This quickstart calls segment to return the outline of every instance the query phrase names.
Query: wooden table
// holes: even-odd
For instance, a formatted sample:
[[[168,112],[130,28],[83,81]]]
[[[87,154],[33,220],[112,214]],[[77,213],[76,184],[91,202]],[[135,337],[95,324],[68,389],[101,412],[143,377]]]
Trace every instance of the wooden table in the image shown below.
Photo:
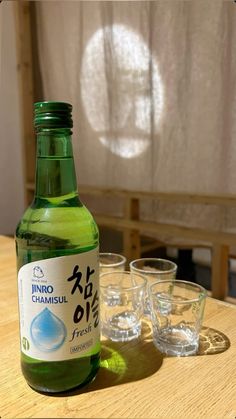
[[[13,239],[0,236],[0,255],[1,333],[0,414],[1,418],[161,418],[236,418],[236,306],[209,298],[207,300],[200,349],[198,355],[184,358],[164,357],[157,351],[152,342],[150,324],[144,323],[142,339],[125,344],[117,344],[107,341],[103,341],[102,365],[96,379],[82,390],[58,397],[42,395],[32,390],[26,383],[20,371],[19,356],[18,316],[15,259],[15,249]]]

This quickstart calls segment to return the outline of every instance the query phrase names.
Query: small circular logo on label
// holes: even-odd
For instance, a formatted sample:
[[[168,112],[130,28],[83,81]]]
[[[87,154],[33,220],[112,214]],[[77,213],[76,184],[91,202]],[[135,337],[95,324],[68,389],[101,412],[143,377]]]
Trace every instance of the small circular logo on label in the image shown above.
[[[42,267],[36,266],[33,268],[33,277],[36,278],[40,278],[44,277],[44,274],[41,268]]]

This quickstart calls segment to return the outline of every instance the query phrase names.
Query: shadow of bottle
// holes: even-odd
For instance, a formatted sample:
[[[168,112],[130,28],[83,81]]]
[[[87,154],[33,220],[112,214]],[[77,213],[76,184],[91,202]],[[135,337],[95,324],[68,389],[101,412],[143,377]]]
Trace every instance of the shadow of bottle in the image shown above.
[[[104,341],[102,344],[101,361],[101,365],[96,378],[88,387],[85,391],[94,391],[100,389],[137,381],[149,377],[158,371],[162,365],[163,355],[158,352],[151,341],[144,341],[140,339],[137,339],[130,342],[123,343],[121,342]]]
[[[102,341],[101,360],[100,368],[94,381],[82,388],[67,393],[68,396],[72,396],[81,393],[91,392],[110,387],[141,380],[150,376],[157,372],[161,367],[163,360],[163,355],[157,350],[153,344],[151,336],[151,329],[147,322],[143,322],[142,332],[142,336],[129,342],[114,342],[110,340],[106,340]]]

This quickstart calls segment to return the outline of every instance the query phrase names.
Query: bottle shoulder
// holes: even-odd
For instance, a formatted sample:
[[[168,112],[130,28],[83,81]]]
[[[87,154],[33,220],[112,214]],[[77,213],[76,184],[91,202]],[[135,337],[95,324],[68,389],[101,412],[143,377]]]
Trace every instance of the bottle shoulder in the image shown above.
[[[37,207],[37,206],[32,205],[26,209],[19,223],[19,225],[28,221],[30,224],[39,223],[54,222],[52,223],[61,222],[79,222],[83,223],[89,221],[94,221],[93,217],[90,211],[82,204],[79,206],[49,206]]]
[[[38,208],[33,205],[25,210],[25,212],[16,229],[16,240],[27,240],[27,242],[33,240],[34,242],[41,241],[42,237],[48,237],[55,238],[55,242],[59,240],[64,242],[68,242],[72,245],[78,246],[86,246],[93,243],[98,245],[99,237],[98,228],[94,219],[90,212],[84,205],[72,207],[73,206],[65,207],[46,207]]]

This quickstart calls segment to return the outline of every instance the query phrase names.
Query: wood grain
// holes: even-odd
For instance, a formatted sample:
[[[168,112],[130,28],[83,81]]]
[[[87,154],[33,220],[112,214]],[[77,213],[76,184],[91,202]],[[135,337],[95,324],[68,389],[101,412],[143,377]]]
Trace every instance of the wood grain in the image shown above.
[[[193,240],[194,237],[197,240],[204,241],[209,244],[210,243],[216,243],[229,246],[231,245],[235,245],[236,241],[236,233],[231,233],[200,228],[193,228],[185,226],[181,226],[173,224],[162,223],[158,222],[140,221],[132,220],[115,216],[111,216],[106,214],[93,214],[98,224],[104,226],[111,227],[118,230],[132,229],[137,230],[140,232],[156,234],[163,235],[167,234],[173,236]]]
[[[33,73],[32,45],[31,22],[31,16],[30,1],[16,1],[14,4],[15,16],[16,34],[18,78],[20,93],[20,105],[22,125],[22,141],[24,164],[25,190],[26,204],[32,201],[32,191],[27,186],[28,182],[33,182],[35,175],[35,154],[36,146],[33,125],[33,110],[34,96]]]
[[[141,253],[141,243],[140,234],[138,230],[133,229],[125,229],[123,233],[123,251],[127,259],[128,263],[133,260],[139,258]],[[129,199],[129,198],[125,200],[124,211],[125,218],[133,220],[139,220],[139,199]]]
[[[143,323],[142,339],[127,343],[116,344],[108,341],[103,341],[102,365],[95,381],[80,391],[58,397],[51,397],[37,393],[27,385],[20,371],[19,356],[18,317],[14,239],[0,237],[0,263],[1,333],[0,414],[2,418],[142,418],[235,418],[236,414],[236,306],[207,297],[206,308],[200,348],[198,355],[185,358],[163,357],[154,347],[149,323]]]
[[[229,271],[228,267],[229,263],[229,246],[223,246],[218,244],[214,244],[212,248],[212,277],[215,279],[212,282],[212,292],[215,298],[224,300],[228,293],[228,285]]]
[[[81,194],[85,194],[104,197],[103,196],[126,198],[141,199],[156,199],[162,201],[167,201],[177,203],[199,204],[204,205],[217,205],[235,208],[236,206],[236,195],[228,194],[211,194],[201,194],[197,193],[191,194],[183,192],[158,192],[130,190],[124,190],[126,189],[100,187],[88,185],[79,185],[79,191]],[[34,191],[35,186],[33,182],[28,182],[26,186],[29,190]]]

